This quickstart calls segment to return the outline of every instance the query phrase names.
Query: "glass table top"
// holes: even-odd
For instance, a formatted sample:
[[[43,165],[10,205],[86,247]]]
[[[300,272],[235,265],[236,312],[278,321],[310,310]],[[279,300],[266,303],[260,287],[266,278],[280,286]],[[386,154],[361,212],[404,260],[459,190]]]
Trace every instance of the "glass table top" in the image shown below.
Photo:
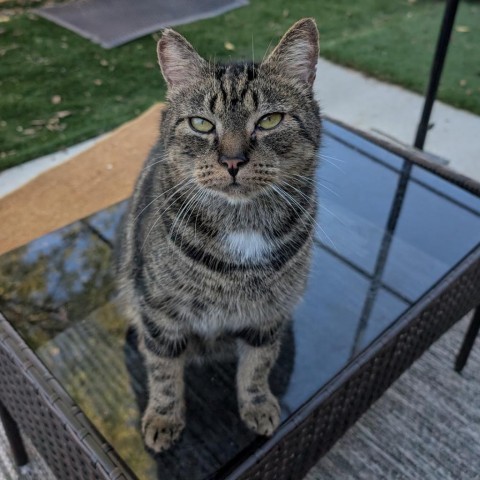
[[[306,294],[294,313],[294,320],[284,340],[282,352],[271,377],[272,390],[280,399],[283,420],[297,410],[442,278],[480,243],[480,198],[352,133],[326,121],[318,172],[319,198],[318,224],[312,265]],[[116,228],[126,208],[124,202],[39,239],[0,257],[0,310],[36,353],[139,478],[146,479],[201,479],[209,477],[254,442],[261,442],[242,425],[237,412],[234,383],[235,364],[217,364],[190,367],[187,371],[187,427],[179,444],[166,453],[154,456],[145,451],[139,431],[140,418],[146,402],[146,383],[144,366],[136,348],[136,339],[115,307],[115,292],[111,267]]]

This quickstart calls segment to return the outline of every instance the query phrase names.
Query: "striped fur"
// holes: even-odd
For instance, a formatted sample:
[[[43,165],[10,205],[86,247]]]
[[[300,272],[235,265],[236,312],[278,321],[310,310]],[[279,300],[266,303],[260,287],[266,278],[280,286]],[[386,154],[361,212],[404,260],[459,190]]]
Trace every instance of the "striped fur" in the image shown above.
[[[119,288],[132,321],[139,332],[140,344],[149,372],[149,400],[142,425],[146,445],[155,451],[165,450],[178,438],[185,424],[183,371],[186,360],[234,351],[239,357],[237,380],[240,415],[249,427],[260,434],[271,435],[279,422],[279,406],[268,385],[269,373],[278,353],[282,329],[303,292],[310,259],[316,209],[316,193],[313,181],[320,136],[320,115],[311,91],[319,45],[313,20],[305,19],[294,25],[263,64],[246,63],[219,65],[206,63],[183,37],[171,30],[164,31],[158,50],[161,68],[168,85],[168,105],[163,115],[161,135],[145,164],[137,183],[123,231],[118,268]],[[273,130],[262,130],[255,125],[262,116],[276,112],[284,114],[283,120]],[[207,134],[194,131],[189,124],[189,117],[203,117],[216,126],[214,132]],[[248,159],[235,178],[236,186],[220,158]]]

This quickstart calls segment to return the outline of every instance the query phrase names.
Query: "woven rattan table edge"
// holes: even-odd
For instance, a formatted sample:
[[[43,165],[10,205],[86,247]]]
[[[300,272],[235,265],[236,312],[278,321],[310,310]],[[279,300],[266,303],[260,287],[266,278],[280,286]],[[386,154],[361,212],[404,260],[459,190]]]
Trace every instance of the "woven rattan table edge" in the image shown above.
[[[137,478],[124,463],[109,443],[104,439],[61,385],[51,374],[41,361],[0,312],[0,354],[3,352],[11,362],[11,367],[31,385],[34,393],[43,406],[48,409],[68,433],[73,441],[86,455],[92,462],[87,468],[92,468],[92,478],[115,480],[132,480]],[[32,411],[22,411],[20,398],[16,404],[12,406],[12,400],[5,397],[4,377],[0,376],[0,399],[20,427],[25,430],[25,420],[24,415],[29,415]],[[53,472],[58,479],[72,479],[73,472],[66,470],[60,470],[53,468]],[[26,432],[39,452],[43,457],[46,444],[42,442],[35,442],[35,436],[30,437],[31,432]],[[1,368],[9,368],[4,363]],[[64,450],[61,455],[69,455]],[[60,450],[63,445],[56,445]]]

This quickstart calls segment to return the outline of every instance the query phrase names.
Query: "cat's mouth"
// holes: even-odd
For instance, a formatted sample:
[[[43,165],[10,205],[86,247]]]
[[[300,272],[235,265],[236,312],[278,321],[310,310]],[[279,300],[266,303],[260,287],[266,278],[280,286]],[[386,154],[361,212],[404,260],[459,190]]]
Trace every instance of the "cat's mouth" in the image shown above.
[[[221,185],[216,185],[213,189],[230,199],[234,199],[238,200],[242,199],[247,200],[255,194],[255,189],[248,185],[248,183],[243,182],[239,182],[235,179],[228,183]]]

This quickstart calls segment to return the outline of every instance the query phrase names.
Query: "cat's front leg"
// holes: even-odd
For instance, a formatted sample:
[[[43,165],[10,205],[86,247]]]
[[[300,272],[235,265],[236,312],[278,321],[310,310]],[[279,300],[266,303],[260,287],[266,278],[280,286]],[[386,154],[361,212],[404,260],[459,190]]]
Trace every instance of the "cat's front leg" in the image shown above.
[[[146,328],[140,346],[146,362],[149,390],[149,400],[142,419],[142,431],[146,446],[156,452],[160,452],[168,449],[180,436],[185,426],[184,374],[185,358],[185,352],[187,345],[186,337],[172,331],[162,330],[156,330],[154,335]]]
[[[250,429],[259,434],[271,436],[280,423],[280,409],[278,401],[271,392],[268,381],[270,372],[277,358],[280,347],[280,337],[278,328],[266,331],[246,330],[240,334],[238,342],[239,358],[237,376],[237,394],[241,419]]]

